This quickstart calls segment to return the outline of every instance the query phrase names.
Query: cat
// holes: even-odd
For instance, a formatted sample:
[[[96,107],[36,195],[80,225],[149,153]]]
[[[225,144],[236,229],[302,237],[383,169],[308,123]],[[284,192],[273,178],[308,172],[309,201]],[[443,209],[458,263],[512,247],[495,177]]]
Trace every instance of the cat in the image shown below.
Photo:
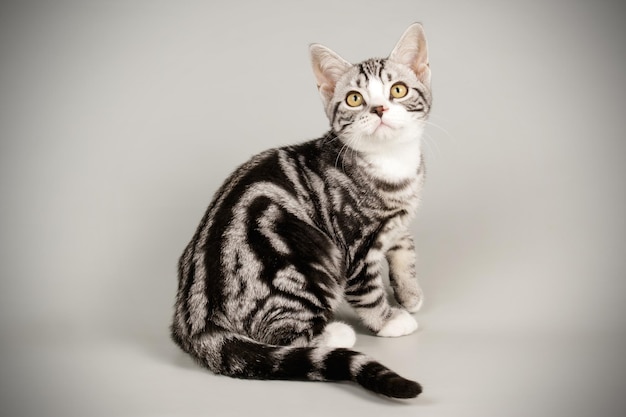
[[[415,332],[417,323],[410,313],[419,310],[423,297],[416,275],[416,253],[408,225],[417,210],[424,178],[424,164],[420,141],[431,107],[430,71],[425,33],[421,24],[415,23],[406,30],[387,59],[369,59],[353,65],[323,45],[311,44],[310,51],[315,80],[331,127],[324,137],[296,145],[268,150],[255,156],[235,170],[216,193],[179,262],[179,279],[171,335],[175,343],[203,366],[217,374],[252,379],[351,381],[386,397],[413,398],[422,392],[420,384],[402,377],[364,354],[351,350],[357,336],[350,325],[333,320],[333,311],[346,299],[367,328],[381,337],[398,337]],[[389,280],[399,307],[390,306],[381,272],[385,259],[390,267]]]

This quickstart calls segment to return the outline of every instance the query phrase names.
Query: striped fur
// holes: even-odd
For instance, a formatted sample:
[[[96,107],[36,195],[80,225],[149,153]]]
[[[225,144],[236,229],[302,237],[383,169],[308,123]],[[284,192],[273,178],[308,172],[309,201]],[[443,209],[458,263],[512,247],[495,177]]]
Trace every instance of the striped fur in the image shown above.
[[[332,322],[333,312],[345,298],[356,311],[367,328],[381,336],[399,336],[414,331],[417,325],[407,311],[415,312],[421,304],[422,294],[416,279],[414,244],[407,227],[417,208],[424,175],[420,138],[430,107],[430,88],[417,59],[424,61],[425,40],[420,24],[409,27],[388,59],[371,59],[356,65],[348,64],[329,50],[317,45],[311,46],[314,69],[332,129],[323,138],[261,153],[234,171],[217,192],[191,241],[179,261],[179,283],[171,332],[174,341],[202,365],[216,373],[240,378],[354,381],[368,389],[390,397],[411,398],[422,392],[418,383],[403,378],[367,356],[349,349],[354,342],[354,333],[348,325]],[[390,279],[396,299],[404,308],[392,307],[388,301],[381,271],[386,258],[390,268]],[[397,101],[388,95],[391,84],[402,81],[408,88],[408,95]],[[365,102],[358,108],[352,108],[344,101],[348,91],[359,91]],[[381,116],[371,109],[382,106]]]

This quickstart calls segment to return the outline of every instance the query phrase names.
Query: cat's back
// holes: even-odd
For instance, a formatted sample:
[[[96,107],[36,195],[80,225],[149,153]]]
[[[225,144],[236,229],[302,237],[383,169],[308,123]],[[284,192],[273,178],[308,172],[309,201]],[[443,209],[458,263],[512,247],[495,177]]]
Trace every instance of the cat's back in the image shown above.
[[[243,222],[252,215],[251,210],[262,205],[267,205],[269,201],[283,205],[292,211],[309,212],[310,199],[310,176],[322,177],[324,164],[329,150],[324,148],[323,143],[324,139],[316,139],[297,144],[269,149],[255,155],[239,166],[226,178],[214,195],[200,223],[192,240],[186,249],[183,258],[191,256],[194,251],[201,250],[206,251],[208,243],[222,241],[225,232],[233,222]]]
[[[237,201],[243,199],[243,204],[250,203],[250,198],[275,195],[281,191],[297,198],[298,193],[307,192],[303,188],[307,171],[318,171],[323,158],[319,140],[311,140],[303,143],[269,149],[255,155],[235,169],[218,190],[215,194],[209,208],[209,214],[231,209],[237,205]]]

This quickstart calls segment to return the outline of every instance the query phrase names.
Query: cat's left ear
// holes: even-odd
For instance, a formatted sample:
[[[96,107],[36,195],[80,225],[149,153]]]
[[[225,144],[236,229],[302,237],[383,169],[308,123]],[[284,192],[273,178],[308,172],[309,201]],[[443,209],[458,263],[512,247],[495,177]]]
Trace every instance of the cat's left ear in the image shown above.
[[[420,23],[414,23],[406,30],[389,56],[389,60],[403,64],[411,68],[421,82],[429,87],[431,75],[429,64],[427,44],[425,34],[423,27]]]
[[[341,76],[353,66],[333,51],[325,46],[318,44],[311,44],[310,49],[311,59],[314,73],[319,91],[326,106],[333,96],[336,84]]]

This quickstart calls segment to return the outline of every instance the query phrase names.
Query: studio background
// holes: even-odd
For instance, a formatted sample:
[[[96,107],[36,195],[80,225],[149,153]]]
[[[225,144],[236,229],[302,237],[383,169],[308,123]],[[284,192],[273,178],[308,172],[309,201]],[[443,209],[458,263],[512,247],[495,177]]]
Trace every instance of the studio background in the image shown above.
[[[8,416],[187,416],[268,415],[579,416],[625,416],[626,352],[626,183],[626,38],[624,5],[607,1],[314,1],[28,1],[4,1],[0,9],[0,414]],[[435,102],[425,140],[427,179],[422,206],[413,227],[420,259],[419,270],[427,302],[417,316],[419,332],[400,339],[381,339],[360,331],[356,347],[424,386],[424,394],[409,402],[388,401],[349,384],[243,381],[215,376],[197,367],[168,340],[168,329],[176,287],[176,263],[217,187],[234,168],[260,150],[319,137],[328,129],[309,63],[308,44],[324,43],[352,62],[389,53],[404,30],[414,21],[423,21],[429,43]]]

